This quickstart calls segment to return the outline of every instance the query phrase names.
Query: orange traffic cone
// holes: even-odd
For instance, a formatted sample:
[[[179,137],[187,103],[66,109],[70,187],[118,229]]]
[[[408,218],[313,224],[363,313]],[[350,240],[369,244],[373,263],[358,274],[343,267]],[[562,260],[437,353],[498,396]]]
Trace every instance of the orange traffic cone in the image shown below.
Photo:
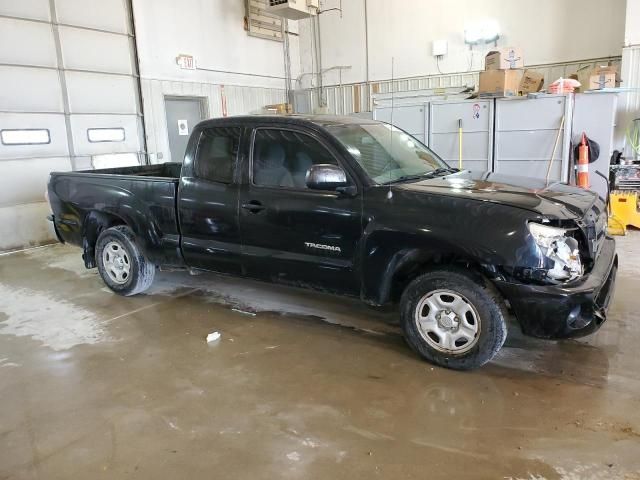
[[[577,185],[582,188],[588,189],[590,187],[589,178],[588,166],[589,160],[589,146],[588,146],[585,133],[583,131],[581,143],[578,149],[577,176]]]

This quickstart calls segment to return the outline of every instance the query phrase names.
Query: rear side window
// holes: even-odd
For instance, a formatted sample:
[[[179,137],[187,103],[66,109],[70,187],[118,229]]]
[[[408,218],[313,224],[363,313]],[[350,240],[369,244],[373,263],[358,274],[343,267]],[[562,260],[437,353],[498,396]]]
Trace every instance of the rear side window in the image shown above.
[[[204,130],[200,138],[195,163],[195,176],[204,179],[216,182],[225,183],[232,183],[239,149],[241,130],[239,127],[221,127],[219,128],[212,128]]]

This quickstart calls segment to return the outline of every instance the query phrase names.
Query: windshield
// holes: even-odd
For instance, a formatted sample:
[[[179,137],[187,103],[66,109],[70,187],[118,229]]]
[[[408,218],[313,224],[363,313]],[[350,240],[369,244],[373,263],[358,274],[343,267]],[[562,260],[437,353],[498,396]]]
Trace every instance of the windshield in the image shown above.
[[[345,125],[327,127],[329,131],[343,144],[359,164],[376,183],[383,184],[417,178],[434,173],[447,174],[448,165],[434,153],[415,139],[401,130],[388,124],[379,124]]]

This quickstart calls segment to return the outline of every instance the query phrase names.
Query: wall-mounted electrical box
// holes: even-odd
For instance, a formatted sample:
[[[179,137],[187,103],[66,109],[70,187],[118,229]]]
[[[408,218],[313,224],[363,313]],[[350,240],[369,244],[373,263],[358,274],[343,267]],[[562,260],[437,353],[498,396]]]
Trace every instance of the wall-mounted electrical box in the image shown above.
[[[319,7],[319,0],[268,0],[266,10],[268,13],[292,20],[300,20],[317,14]]]
[[[448,52],[448,45],[447,40],[434,40],[432,43],[432,54],[434,57],[438,57],[445,56]]]

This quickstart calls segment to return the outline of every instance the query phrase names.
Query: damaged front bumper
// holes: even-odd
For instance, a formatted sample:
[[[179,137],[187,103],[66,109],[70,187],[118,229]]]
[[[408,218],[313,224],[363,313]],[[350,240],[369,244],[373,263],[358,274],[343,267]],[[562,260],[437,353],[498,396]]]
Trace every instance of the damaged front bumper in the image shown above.
[[[508,301],[524,333],[534,337],[559,339],[585,336],[596,331],[605,322],[608,307],[613,294],[618,261],[615,249],[615,241],[609,237],[605,237],[601,249],[591,272],[580,279],[563,285],[534,285],[501,281],[496,281],[495,285]]]

